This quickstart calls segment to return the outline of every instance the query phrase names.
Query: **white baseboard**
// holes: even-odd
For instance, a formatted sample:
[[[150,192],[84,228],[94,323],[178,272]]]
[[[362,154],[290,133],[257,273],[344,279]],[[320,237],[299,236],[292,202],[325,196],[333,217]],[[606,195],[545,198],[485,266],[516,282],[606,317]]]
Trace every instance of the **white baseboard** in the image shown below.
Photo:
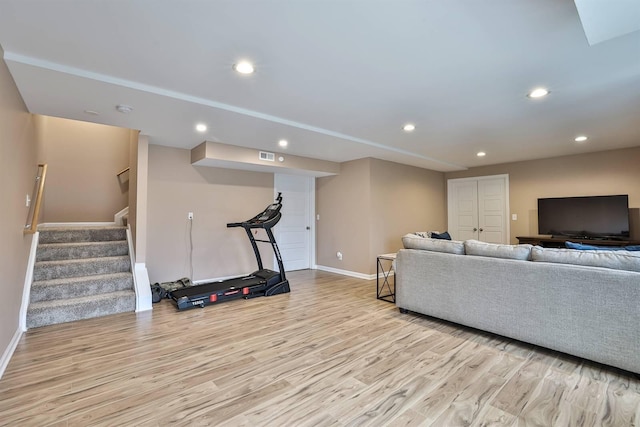
[[[339,274],[356,278],[366,280],[373,280],[376,278],[376,274],[369,274],[369,275],[362,273],[344,270],[334,268],[320,265],[316,265],[316,269],[333,273]]]
[[[343,275],[365,280],[372,280],[376,279],[376,274],[367,275],[362,273],[355,272],[344,270],[318,265],[314,265],[310,268],[329,272]],[[222,281],[246,276],[247,274],[243,275],[238,275],[219,277],[206,279],[192,280],[193,285],[198,285],[208,283],[218,282]],[[379,277],[383,279],[383,275],[381,272]],[[393,272],[389,275],[393,276]]]
[[[0,379],[1,379],[18,344],[22,336],[23,332],[19,327],[15,333],[11,341],[8,346],[5,350],[0,361]]]
[[[249,272],[248,274],[242,275],[237,275],[220,277],[207,279],[193,280],[192,281],[193,284],[196,285],[208,283],[224,281],[224,280],[233,279],[246,276],[250,274]]]
[[[390,271],[387,276],[390,277],[395,276],[395,272],[394,271]],[[377,275],[379,279],[384,279],[384,272],[383,274],[382,272]],[[373,275],[374,278],[376,278],[376,275]]]

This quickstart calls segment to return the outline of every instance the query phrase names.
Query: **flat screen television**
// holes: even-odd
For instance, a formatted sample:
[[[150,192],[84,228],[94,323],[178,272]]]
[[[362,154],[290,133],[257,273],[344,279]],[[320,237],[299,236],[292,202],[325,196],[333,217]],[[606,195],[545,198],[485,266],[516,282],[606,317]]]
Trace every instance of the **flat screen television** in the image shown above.
[[[629,238],[629,218],[628,195],[611,195],[607,196],[572,197],[550,198],[538,198],[538,230],[540,235],[551,235],[561,237],[588,238]]]

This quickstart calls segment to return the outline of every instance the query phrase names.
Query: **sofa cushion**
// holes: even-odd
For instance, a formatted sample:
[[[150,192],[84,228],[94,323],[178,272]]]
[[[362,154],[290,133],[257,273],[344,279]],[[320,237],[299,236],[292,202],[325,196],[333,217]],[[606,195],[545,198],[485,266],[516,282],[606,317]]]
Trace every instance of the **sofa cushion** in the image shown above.
[[[640,272],[640,254],[629,251],[605,251],[593,250],[587,251],[568,249],[544,248],[536,246],[531,249],[532,261],[579,265]]]
[[[426,238],[418,237],[413,234],[407,234],[402,239],[404,248],[409,249],[414,249],[427,250],[436,252],[440,252],[463,255],[464,253],[464,245],[462,241],[445,240]]]
[[[522,260],[530,260],[531,252],[532,245],[528,244],[516,245],[496,244],[478,241],[476,240],[468,240],[464,242],[465,252],[468,255],[472,255],[489,257]]]

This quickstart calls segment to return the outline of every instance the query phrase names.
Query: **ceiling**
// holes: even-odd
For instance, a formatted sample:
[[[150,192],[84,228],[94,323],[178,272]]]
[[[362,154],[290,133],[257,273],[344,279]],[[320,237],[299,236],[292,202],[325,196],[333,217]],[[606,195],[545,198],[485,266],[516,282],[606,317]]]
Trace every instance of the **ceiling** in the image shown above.
[[[205,140],[335,161],[374,157],[441,171],[459,170],[476,166],[640,146],[640,2],[633,0],[467,0],[140,0],[114,1],[44,0],[1,0],[0,5],[0,41],[8,67],[30,112],[137,129],[150,136],[150,143],[191,149]],[[256,72],[245,77],[231,68],[243,58],[255,62]],[[543,99],[527,98],[528,91],[542,85],[552,92]],[[115,110],[118,104],[131,105],[134,110],[126,115]],[[401,127],[408,122],[416,124],[415,132],[405,133]],[[590,139],[578,145],[573,138],[584,133]],[[194,130],[197,122],[209,126],[204,134]],[[286,149],[278,148],[277,141],[284,138],[290,142]]]

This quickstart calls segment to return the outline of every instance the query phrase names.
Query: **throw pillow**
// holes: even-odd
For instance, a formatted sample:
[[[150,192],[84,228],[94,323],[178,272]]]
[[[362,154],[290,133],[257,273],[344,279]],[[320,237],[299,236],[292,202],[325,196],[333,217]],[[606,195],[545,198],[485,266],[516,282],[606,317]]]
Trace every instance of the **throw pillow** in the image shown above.
[[[631,246],[627,246],[623,249],[626,249],[628,251],[640,251],[640,245],[629,245]]]
[[[451,240],[453,240],[448,232],[449,231],[446,231],[442,233],[431,232],[431,236],[430,237],[434,239]]]

